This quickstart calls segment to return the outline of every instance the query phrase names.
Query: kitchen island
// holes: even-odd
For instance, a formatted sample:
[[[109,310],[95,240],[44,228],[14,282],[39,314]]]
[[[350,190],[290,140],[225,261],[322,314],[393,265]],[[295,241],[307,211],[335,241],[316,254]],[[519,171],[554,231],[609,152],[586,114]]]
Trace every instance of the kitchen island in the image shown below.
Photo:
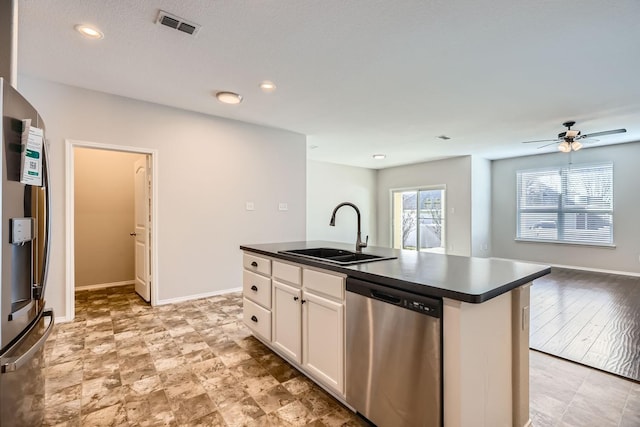
[[[346,333],[345,310],[349,310],[345,295],[345,286],[349,279],[371,282],[389,289],[435,299],[441,304],[441,341],[437,347],[442,363],[437,407],[442,409],[440,418],[446,427],[481,426],[529,426],[529,361],[528,356],[529,312],[529,286],[533,280],[550,272],[550,267],[526,263],[370,247],[362,252],[392,259],[349,265],[337,265],[330,262],[289,254],[282,251],[316,248],[354,249],[350,244],[320,241],[243,245],[244,320],[258,338],[347,405],[351,403],[346,397],[346,385],[345,342],[349,339]]]

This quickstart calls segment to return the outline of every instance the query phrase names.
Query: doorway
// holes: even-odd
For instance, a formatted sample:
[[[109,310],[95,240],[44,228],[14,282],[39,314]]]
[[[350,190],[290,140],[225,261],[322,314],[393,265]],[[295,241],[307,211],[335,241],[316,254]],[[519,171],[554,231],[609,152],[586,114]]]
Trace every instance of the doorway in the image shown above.
[[[66,140],[67,219],[66,320],[71,321],[75,314],[75,290],[85,290],[135,284],[135,290],[143,300],[155,306],[157,299],[157,237],[157,220],[156,173],[157,153],[153,150]]]

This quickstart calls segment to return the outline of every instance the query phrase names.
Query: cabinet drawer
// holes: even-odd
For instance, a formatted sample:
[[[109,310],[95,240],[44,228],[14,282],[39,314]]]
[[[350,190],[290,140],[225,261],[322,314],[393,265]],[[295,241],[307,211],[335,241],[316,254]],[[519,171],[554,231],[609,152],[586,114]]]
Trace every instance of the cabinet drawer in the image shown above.
[[[315,291],[335,298],[340,300],[344,300],[344,294],[345,290],[344,279],[343,277],[320,272],[314,270],[304,269],[303,272],[303,283],[305,289]]]
[[[292,284],[300,285],[301,277],[301,268],[297,266],[276,261],[273,261],[273,277]]]
[[[243,270],[243,296],[268,309],[271,309],[271,279],[267,277],[256,274],[246,270]]]
[[[243,256],[243,265],[245,269],[258,273],[265,275],[271,275],[271,260],[266,258],[261,257],[252,255],[245,253]]]
[[[246,298],[243,298],[243,322],[254,332],[269,341],[271,341],[271,312],[251,301]]]

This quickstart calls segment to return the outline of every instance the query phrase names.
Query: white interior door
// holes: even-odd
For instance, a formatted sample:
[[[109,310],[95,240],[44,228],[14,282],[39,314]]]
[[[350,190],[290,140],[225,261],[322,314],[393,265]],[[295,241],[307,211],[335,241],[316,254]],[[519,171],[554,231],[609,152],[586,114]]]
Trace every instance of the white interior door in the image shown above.
[[[135,225],[134,229],[135,245],[135,290],[145,301],[150,302],[150,298],[151,294],[150,289],[150,266],[149,237],[150,221],[149,210],[150,206],[149,175],[147,163],[148,155],[134,163],[135,185],[135,196],[134,209]]]

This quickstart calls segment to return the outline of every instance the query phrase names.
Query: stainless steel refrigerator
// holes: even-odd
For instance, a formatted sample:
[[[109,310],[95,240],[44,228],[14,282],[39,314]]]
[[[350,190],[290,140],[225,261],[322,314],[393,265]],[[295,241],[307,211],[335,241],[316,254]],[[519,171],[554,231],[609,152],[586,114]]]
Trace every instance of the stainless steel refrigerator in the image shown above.
[[[44,344],[54,325],[53,311],[44,309],[50,241],[50,199],[46,144],[44,138],[44,123],[36,110],[12,87],[4,79],[0,79],[0,105],[2,110],[0,159],[2,172],[1,201],[2,220],[0,224],[1,248],[0,279],[0,427],[42,425],[44,413]]]

